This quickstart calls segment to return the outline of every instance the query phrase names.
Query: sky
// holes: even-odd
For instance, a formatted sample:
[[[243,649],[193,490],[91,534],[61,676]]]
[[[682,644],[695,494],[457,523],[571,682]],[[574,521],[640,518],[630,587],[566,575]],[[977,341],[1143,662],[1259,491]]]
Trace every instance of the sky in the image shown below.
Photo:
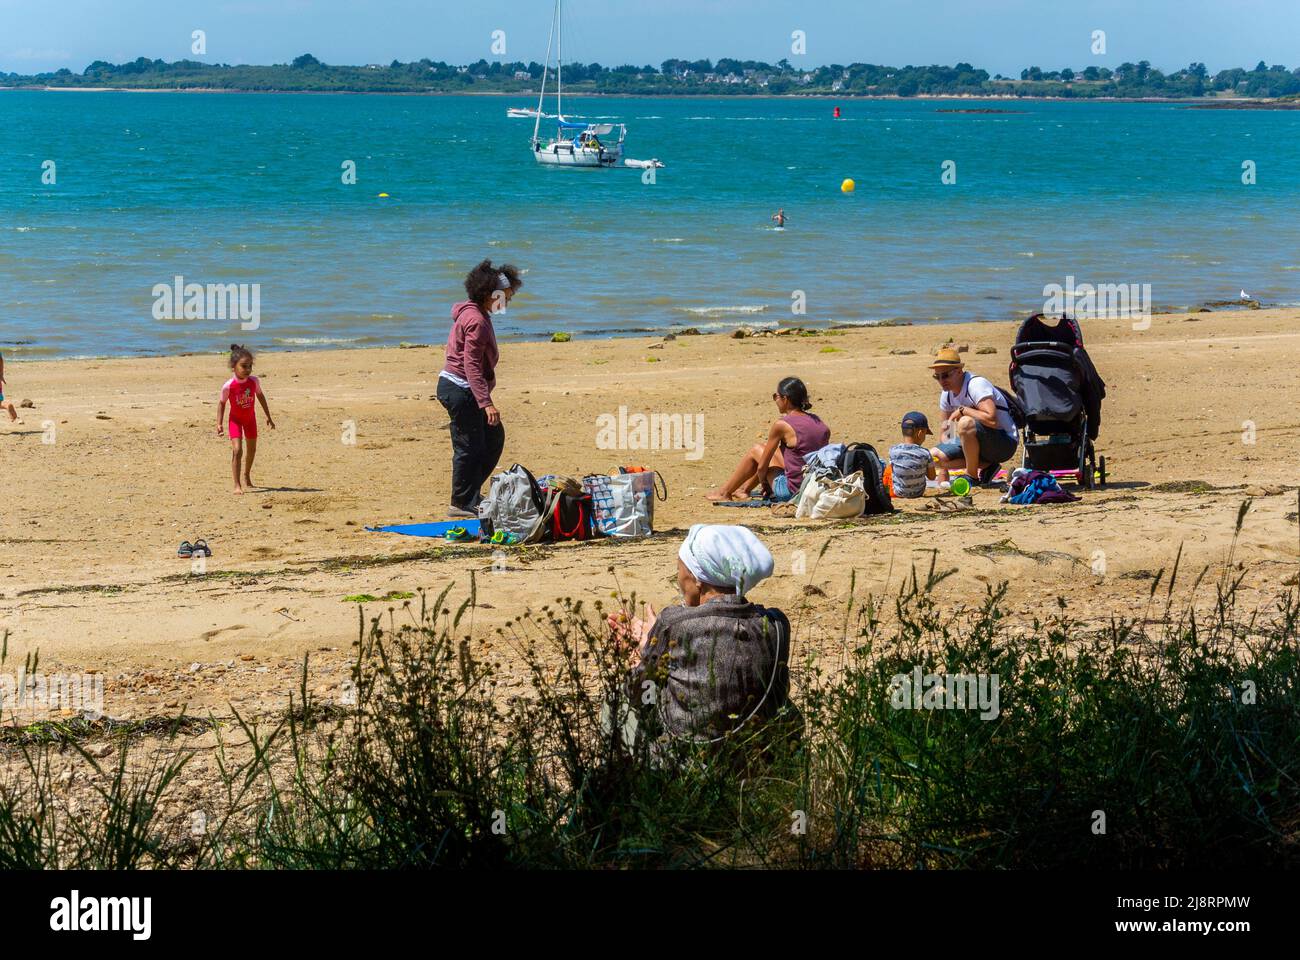
[[[565,61],[658,64],[667,58],[789,60],[796,66],[865,62],[893,65],[969,62],[994,74],[1016,75],[1028,65],[1050,70],[1146,61],[1167,72],[1200,60],[1212,70],[1265,62],[1300,67],[1300,0],[780,0],[565,0]],[[543,60],[552,0],[229,0],[0,0],[0,71],[26,74],[67,68],[79,73],[94,59],[121,62],[139,57],[261,64],[284,63],[308,51],[326,63],[358,64],[429,59],[458,64],[484,59]],[[207,55],[191,53],[193,30],[205,30]],[[1106,53],[1097,56],[1092,49],[1094,30],[1105,31]],[[493,31],[504,31],[505,56],[492,54]],[[792,33],[804,31],[806,54],[792,53]]]

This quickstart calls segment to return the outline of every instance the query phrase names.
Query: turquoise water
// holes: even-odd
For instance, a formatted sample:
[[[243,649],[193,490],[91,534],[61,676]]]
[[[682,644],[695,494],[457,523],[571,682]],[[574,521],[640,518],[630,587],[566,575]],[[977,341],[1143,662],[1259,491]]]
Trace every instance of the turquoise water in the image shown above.
[[[0,91],[0,343],[7,353],[32,356],[150,354],[219,349],[235,339],[270,348],[441,341],[466,268],[486,255],[527,269],[525,291],[497,323],[506,336],[536,336],[558,329],[597,334],[752,324],[1003,319],[1042,308],[1045,284],[1150,283],[1155,306],[1182,306],[1249,293],[1268,303],[1300,302],[1300,112],[1190,110],[1173,104],[844,101],[838,122],[828,101],[591,98],[565,101],[571,113],[628,122],[627,156],[665,161],[652,185],[637,172],[540,169],[530,156],[531,121],[506,119],[506,106],[534,106],[522,98]],[[153,287],[180,274],[188,283],[260,283],[260,329],[243,333],[235,320],[155,319]],[[771,230],[768,218],[780,206],[791,218],[785,232]],[[1004,114],[940,113],[953,106],[1015,110]],[[1257,163],[1257,185],[1241,184],[1242,161]],[[343,161],[356,161],[358,184],[341,183]],[[41,164],[57,163],[57,184],[41,184]],[[791,316],[795,290],[806,294],[807,315]],[[956,162],[957,183],[941,183],[943,161]],[[858,184],[852,196],[839,192],[845,176]]]

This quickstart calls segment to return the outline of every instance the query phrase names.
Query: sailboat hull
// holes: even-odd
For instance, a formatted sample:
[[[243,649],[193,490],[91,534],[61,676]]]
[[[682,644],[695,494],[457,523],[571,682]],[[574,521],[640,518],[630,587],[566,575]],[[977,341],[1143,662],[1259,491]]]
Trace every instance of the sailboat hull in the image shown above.
[[[567,143],[553,143],[537,146],[534,150],[534,157],[538,164],[571,167],[605,168],[621,165],[621,145],[613,149],[593,150],[574,146]]]

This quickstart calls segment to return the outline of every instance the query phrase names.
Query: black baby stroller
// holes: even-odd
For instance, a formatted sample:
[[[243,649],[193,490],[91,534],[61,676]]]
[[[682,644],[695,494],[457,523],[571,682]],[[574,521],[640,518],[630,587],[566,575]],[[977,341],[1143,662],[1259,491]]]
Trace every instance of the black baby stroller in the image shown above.
[[[1076,320],[1065,316],[1051,326],[1040,313],[1023,322],[1011,351],[1010,384],[1024,409],[1026,423],[1023,430],[1023,466],[1029,469],[1046,471],[1061,479],[1071,479],[1087,489],[1106,482],[1105,457],[1096,458],[1094,447],[1100,425],[1101,401],[1105,395],[1105,385],[1083,346],[1082,333]]]

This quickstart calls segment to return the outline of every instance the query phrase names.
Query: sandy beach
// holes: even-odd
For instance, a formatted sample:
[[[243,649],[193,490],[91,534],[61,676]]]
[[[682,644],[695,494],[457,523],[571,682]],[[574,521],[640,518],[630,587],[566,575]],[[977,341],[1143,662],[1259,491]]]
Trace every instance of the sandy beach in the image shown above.
[[[1155,574],[1183,550],[1180,597],[1202,567],[1224,563],[1241,501],[1254,498],[1235,552],[1248,602],[1267,603],[1297,570],[1296,477],[1300,422],[1286,394],[1300,353],[1300,310],[1264,309],[1157,315],[1146,331],[1119,320],[1084,323],[1089,351],[1109,387],[1097,451],[1106,457],[1111,483],[1070,506],[1024,508],[998,505],[996,491],[977,491],[974,511],[938,515],[922,501],[899,501],[899,515],[851,522],[778,520],[765,511],[715,508],[703,498],[776,415],[769,395],[783,375],[803,377],[835,440],[867,441],[887,451],[907,410],[937,411],[926,356],[948,339],[967,348],[967,367],[1005,385],[1014,322],[862,329],[833,335],[732,338],[725,335],[503,344],[496,396],[508,434],[502,464],[579,476],[637,462],[661,471],[671,495],[658,509],[654,539],[527,548],[494,571],[490,549],[365,531],[367,525],[441,519],[448,499],[450,444],[445,413],[434,397],[444,348],[261,353],[256,364],[279,429],[263,429],[253,478],[262,487],[244,496],[232,495],[227,441],[214,433],[217,393],[228,373],[223,355],[7,363],[8,399],[33,401],[21,426],[1,426],[7,504],[0,526],[0,618],[9,632],[9,668],[38,649],[43,670],[103,673],[107,714],[137,718],[162,714],[281,710],[309,653],[313,691],[337,694],[357,631],[356,595],[454,587],[463,596],[475,571],[479,602],[473,631],[490,649],[492,628],[560,596],[606,600],[619,587],[661,605],[675,602],[673,557],[684,530],[694,522],[748,523],[761,532],[777,560],[776,575],[753,598],[792,613],[797,658],[835,652],[852,575],[857,597],[894,590],[913,565],[959,569],[937,589],[944,604],[977,604],[988,585],[1010,580],[1010,608],[1028,620],[1050,616],[1061,596],[1091,622],[1144,614]],[[596,448],[597,415],[632,412],[704,415],[705,450],[698,460],[681,450],[604,450]],[[175,554],[178,543],[204,537],[215,553],[201,576]],[[506,688],[525,682],[501,649]],[[365,604],[373,615],[398,604]]]

